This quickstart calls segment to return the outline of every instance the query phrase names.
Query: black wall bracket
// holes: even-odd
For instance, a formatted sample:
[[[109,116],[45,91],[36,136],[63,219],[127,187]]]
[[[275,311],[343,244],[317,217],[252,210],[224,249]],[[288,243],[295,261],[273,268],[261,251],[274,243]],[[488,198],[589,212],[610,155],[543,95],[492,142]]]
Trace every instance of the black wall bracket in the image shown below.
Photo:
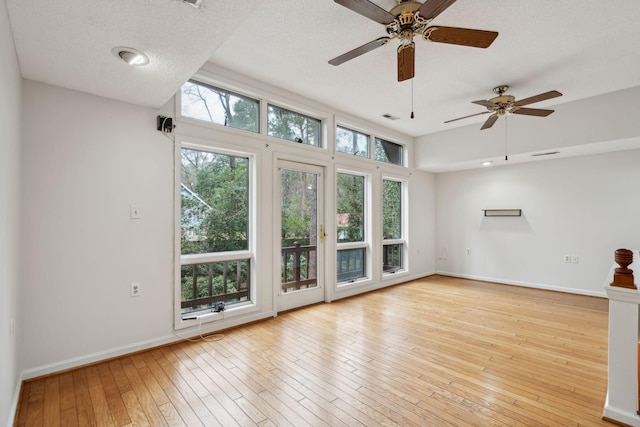
[[[157,130],[166,133],[171,133],[174,128],[175,128],[175,125],[173,125],[173,120],[171,117],[167,117],[159,115],[158,117],[157,115]]]

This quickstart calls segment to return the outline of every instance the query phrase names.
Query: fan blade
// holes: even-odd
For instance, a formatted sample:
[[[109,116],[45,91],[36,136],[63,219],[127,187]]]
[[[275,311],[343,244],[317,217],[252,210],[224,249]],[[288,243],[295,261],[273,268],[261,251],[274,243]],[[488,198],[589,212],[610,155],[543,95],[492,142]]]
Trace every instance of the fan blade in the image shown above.
[[[415,43],[412,42],[411,44],[406,46],[400,45],[398,48],[397,62],[398,68],[398,82],[410,79],[414,77],[415,67],[414,69],[415,51]]]
[[[359,56],[363,54],[373,50],[387,43],[391,39],[388,37],[381,37],[366,44],[356,48],[329,61],[329,64],[336,66]]]
[[[545,100],[550,99],[561,96],[563,94],[559,92],[554,90],[534,96],[517,101],[513,104],[516,106],[521,106]]]
[[[335,2],[361,15],[381,24],[386,25],[394,21],[395,16],[373,3],[367,0],[335,0]]]
[[[490,113],[490,111],[485,111],[483,112],[474,114],[449,120],[444,122],[445,123],[449,123],[451,122],[476,116]]]
[[[418,11],[421,17],[428,20],[434,19],[457,0],[427,0],[419,7]]]
[[[511,111],[512,114],[516,114],[527,115],[532,116],[545,117],[549,115],[555,111],[553,110],[544,109],[524,108],[518,108]]]
[[[428,28],[425,33],[425,39],[435,42],[453,44],[479,48],[486,48],[491,45],[494,40],[498,36],[498,32],[470,29],[462,28],[437,26]]]
[[[493,125],[497,120],[498,119],[498,115],[497,114],[493,114],[487,119],[481,128],[481,130],[483,130],[492,127]]]
[[[480,100],[476,101],[472,101],[472,103],[480,105],[487,107],[497,107],[497,104],[487,100]]]

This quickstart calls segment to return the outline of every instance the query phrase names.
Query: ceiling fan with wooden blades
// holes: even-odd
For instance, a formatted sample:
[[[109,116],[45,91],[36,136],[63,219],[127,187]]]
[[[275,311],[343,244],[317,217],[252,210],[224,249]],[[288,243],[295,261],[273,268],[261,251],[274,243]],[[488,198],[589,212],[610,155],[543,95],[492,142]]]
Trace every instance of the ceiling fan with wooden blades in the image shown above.
[[[492,113],[480,129],[483,130],[492,127],[499,117],[506,115],[506,113],[541,117],[545,117],[554,112],[554,110],[530,108],[522,108],[523,106],[561,96],[563,94],[555,90],[543,93],[517,101],[513,95],[504,95],[510,86],[504,85],[494,87],[493,91],[497,96],[488,100],[484,100],[472,101],[472,103],[486,107],[487,111],[466,116],[446,121],[443,123],[448,123],[459,120],[484,114]]]
[[[335,0],[335,2],[361,15],[385,26],[388,36],[379,38],[354,49],[329,61],[329,64],[336,66],[386,44],[395,39],[400,40],[400,45],[397,50],[398,82],[413,78],[415,73],[415,45],[413,38],[417,35],[428,41],[460,45],[481,48],[488,48],[497,36],[498,32],[462,28],[439,26],[429,26],[430,22],[453,4],[457,0],[427,0],[423,3],[407,0],[398,0],[398,4],[388,12],[369,0]]]

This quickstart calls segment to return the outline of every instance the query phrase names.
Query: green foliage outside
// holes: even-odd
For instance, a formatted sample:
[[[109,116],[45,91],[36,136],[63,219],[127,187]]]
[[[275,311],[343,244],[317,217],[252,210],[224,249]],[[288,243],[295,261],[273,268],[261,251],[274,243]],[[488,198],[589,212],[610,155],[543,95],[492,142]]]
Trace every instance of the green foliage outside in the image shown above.
[[[271,105],[268,105],[268,125],[267,134],[271,136],[287,140],[315,146],[320,146],[321,124],[320,120],[309,117]]]
[[[402,183],[398,181],[388,180],[383,180],[383,210],[382,214],[383,228],[383,239],[398,239],[402,238]]]
[[[354,175],[342,173],[338,173],[337,178],[337,203],[338,225],[337,229],[338,237],[338,242],[359,242],[364,241],[365,212],[364,201],[364,196],[365,184],[363,176]]]

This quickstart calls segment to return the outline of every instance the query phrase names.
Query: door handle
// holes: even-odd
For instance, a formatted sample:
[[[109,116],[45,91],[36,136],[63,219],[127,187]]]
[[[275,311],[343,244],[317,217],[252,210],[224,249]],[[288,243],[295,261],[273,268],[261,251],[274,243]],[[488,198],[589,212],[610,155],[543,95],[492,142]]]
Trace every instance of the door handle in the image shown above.
[[[324,228],[322,224],[320,226],[320,242],[323,243],[325,238],[327,235],[324,230]]]

